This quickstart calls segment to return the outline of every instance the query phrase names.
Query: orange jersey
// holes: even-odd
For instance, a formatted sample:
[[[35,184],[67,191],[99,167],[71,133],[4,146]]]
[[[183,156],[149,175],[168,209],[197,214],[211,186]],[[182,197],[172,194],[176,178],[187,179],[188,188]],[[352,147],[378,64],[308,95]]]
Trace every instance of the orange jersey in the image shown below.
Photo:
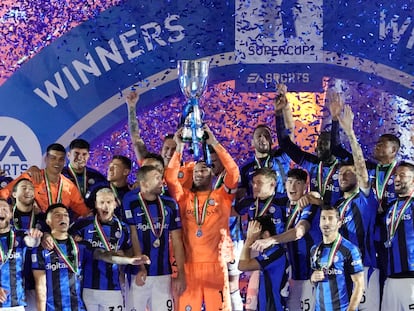
[[[216,145],[215,149],[227,173],[224,180],[224,184],[216,190],[194,192],[182,186],[179,180],[178,175],[180,168],[180,154],[176,152],[173,156],[168,167],[165,172],[165,176],[170,193],[176,200],[179,204],[182,225],[183,239],[185,250],[186,262],[196,263],[197,262],[220,262],[219,257],[219,244],[221,240],[220,230],[224,229],[228,232],[228,223],[233,199],[234,199],[239,177],[239,170],[237,165],[232,158],[221,145]],[[197,223],[195,215],[194,202],[195,196],[197,196],[198,202],[198,213],[201,219],[203,207],[207,199],[208,199],[204,222],[200,227]],[[201,231],[201,236],[196,235]]]
[[[76,185],[69,180],[68,178],[61,174],[60,176],[62,183],[61,203],[63,204],[72,210],[77,214],[81,216],[89,215],[90,211],[85,204],[83,198]],[[13,188],[17,181],[24,178],[33,181],[34,187],[35,199],[40,209],[44,212],[46,211],[49,205],[48,197],[48,193],[46,185],[46,181],[43,179],[39,184],[35,184],[28,173],[24,173],[7,185],[4,189],[0,190],[0,197],[7,198],[11,195]],[[52,203],[57,203],[59,183],[50,183],[50,191],[52,198]],[[41,171],[44,172],[43,168]]]

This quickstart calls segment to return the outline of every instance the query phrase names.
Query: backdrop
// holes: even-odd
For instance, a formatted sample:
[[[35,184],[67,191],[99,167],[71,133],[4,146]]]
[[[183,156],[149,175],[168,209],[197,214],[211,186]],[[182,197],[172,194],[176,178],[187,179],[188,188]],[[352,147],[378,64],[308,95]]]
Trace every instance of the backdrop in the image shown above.
[[[288,85],[296,119],[298,142],[312,152],[315,133],[319,132],[326,89],[335,87],[352,106],[356,114],[355,126],[368,158],[377,137],[385,132],[397,133],[403,141],[402,157],[410,157],[412,153],[411,137],[414,55],[413,1],[334,1],[330,0],[268,1],[262,0],[172,1],[85,1],[3,0],[0,5],[1,36],[0,91],[0,165],[12,177],[18,175],[32,164],[42,165],[42,154],[50,143],[59,142],[66,146],[73,138],[83,137],[93,144],[92,164],[103,172],[112,153],[132,155],[126,125],[125,95],[134,84],[140,94],[137,111],[143,137],[153,151],[158,151],[161,136],[174,131],[185,100],[179,90],[176,67],[178,59],[208,59],[211,63],[208,91],[200,102],[207,121],[241,165],[251,154],[251,130],[259,122],[274,126],[272,100],[275,84],[282,82]]]

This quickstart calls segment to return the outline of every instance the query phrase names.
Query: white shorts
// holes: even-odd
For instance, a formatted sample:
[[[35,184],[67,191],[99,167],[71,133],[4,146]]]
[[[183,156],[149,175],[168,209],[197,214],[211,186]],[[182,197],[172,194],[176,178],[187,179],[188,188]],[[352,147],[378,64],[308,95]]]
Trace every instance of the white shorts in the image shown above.
[[[244,242],[243,240],[238,240],[240,241],[233,241],[233,248],[235,259],[227,264],[229,277],[230,276],[236,276],[241,274],[242,273],[238,268],[239,260],[241,252],[243,248]]]
[[[310,280],[297,280],[289,279],[289,295],[287,303],[289,310],[314,311],[315,307],[315,303],[314,288]]]
[[[403,278],[399,279],[387,278],[385,282],[383,294],[383,298],[381,310],[384,311],[401,311],[414,310],[414,278]]]
[[[8,307],[0,308],[0,310],[9,311],[25,311],[25,307],[23,306],[18,306],[14,307]]]
[[[98,290],[94,289],[84,288],[83,290],[82,297],[87,310],[90,311],[112,311],[114,310],[119,311],[123,311],[123,301],[122,292],[119,290]]]
[[[126,311],[143,311],[147,310],[152,311],[174,311],[174,305],[171,288],[171,275],[155,276],[147,276],[144,286],[137,286],[135,282],[135,275],[132,275],[130,286],[126,281]]]
[[[364,278],[365,288],[364,293],[358,308],[359,311],[374,311],[380,309],[380,293],[379,274],[379,270],[374,268],[368,280],[369,267],[364,267]]]

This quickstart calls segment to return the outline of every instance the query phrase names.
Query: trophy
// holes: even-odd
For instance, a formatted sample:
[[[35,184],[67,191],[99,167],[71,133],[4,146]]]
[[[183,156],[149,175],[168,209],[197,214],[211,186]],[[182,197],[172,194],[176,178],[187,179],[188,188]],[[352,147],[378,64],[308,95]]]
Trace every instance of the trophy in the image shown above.
[[[178,63],[178,77],[181,90],[187,99],[187,102],[183,110],[180,124],[183,128],[182,137],[183,141],[191,143],[191,151],[195,160],[198,161],[200,158],[200,152],[199,143],[205,140],[202,117],[202,113],[199,106],[199,99],[205,91],[207,83],[209,64],[209,60],[180,60]],[[203,149],[205,160],[208,164],[209,153],[206,145],[204,143]]]

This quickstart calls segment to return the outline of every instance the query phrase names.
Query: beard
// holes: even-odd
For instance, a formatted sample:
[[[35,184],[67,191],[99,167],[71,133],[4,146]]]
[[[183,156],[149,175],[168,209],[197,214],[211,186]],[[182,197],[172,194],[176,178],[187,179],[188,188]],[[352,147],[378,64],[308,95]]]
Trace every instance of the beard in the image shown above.
[[[349,192],[355,188],[356,186],[356,184],[349,184],[351,185],[343,186],[344,187],[340,186],[340,190],[343,192]]]

